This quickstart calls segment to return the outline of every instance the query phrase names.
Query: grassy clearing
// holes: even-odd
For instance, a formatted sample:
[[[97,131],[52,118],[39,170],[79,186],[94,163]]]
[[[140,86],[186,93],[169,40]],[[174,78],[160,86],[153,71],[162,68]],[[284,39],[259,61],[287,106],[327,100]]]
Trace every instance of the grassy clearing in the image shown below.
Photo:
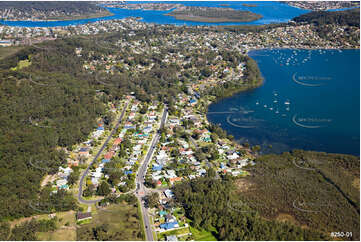
[[[164,232],[160,233],[158,237],[159,237],[160,241],[162,239],[166,239],[166,236],[175,235],[181,235],[190,233],[190,230],[188,226],[187,228],[183,228],[175,230],[170,231],[168,232]]]
[[[76,228],[75,211],[70,211],[66,212],[61,212],[56,214],[56,215],[58,219],[57,224],[57,230],[48,232],[41,232],[37,233],[37,239],[43,241],[72,241],[76,240]],[[38,218],[44,219],[47,218],[48,220],[48,215],[40,215],[42,216]]]
[[[138,200],[137,204],[138,204],[137,210],[139,219],[140,221],[140,226],[142,235],[142,239],[145,240],[146,240],[145,229],[144,222],[142,218],[143,218],[141,208],[141,204],[139,200]]]
[[[203,230],[201,231],[196,229],[192,227],[189,227],[190,231],[192,234],[194,240],[199,241],[217,241],[217,240],[214,236],[211,231],[207,231]],[[216,232],[215,230],[214,232]]]
[[[105,209],[96,211],[98,212],[93,214],[93,218],[89,224],[81,225],[77,230],[77,240],[92,240],[91,233],[92,229],[106,224],[109,226],[108,235],[117,233],[115,240],[143,240],[143,235],[141,225],[141,220],[139,216],[137,207],[124,203],[117,205],[111,205]]]

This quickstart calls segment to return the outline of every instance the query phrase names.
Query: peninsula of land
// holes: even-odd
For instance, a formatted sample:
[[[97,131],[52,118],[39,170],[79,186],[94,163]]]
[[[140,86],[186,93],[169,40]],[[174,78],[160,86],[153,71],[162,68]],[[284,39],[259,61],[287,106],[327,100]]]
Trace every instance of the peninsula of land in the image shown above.
[[[86,2],[30,2],[26,4],[22,2],[0,2],[0,19],[8,21],[45,21],[66,20],[70,20],[85,19],[103,17],[108,16],[112,16],[113,14],[104,8],[96,5],[97,4]]]
[[[183,6],[177,8],[171,12],[164,15],[172,16],[179,20],[183,20],[201,22],[215,23],[222,22],[251,22],[259,19],[263,17],[262,15],[250,12],[251,11],[243,11],[235,10],[231,8],[204,7],[192,6]]]
[[[283,3],[285,3],[291,6],[303,9],[311,10],[316,11],[323,11],[332,9],[336,9],[349,8],[360,6],[359,2],[357,1],[287,1]]]

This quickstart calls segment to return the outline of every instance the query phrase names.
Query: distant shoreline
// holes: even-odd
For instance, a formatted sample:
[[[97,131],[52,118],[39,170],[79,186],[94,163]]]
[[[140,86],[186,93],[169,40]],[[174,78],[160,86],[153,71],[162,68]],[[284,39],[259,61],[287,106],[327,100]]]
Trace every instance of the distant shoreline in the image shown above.
[[[210,121],[208,118],[209,107],[225,99],[227,99],[237,95],[241,93],[248,92],[262,87],[265,83],[265,78],[262,74],[262,79],[257,81],[256,85],[248,86],[243,86],[236,90],[232,90],[224,96],[218,98],[212,99],[208,98],[204,99],[207,101],[207,106],[206,111],[204,115],[208,123],[215,125],[217,125],[217,123]],[[248,51],[244,54],[255,61],[255,59],[252,55],[251,51],[256,52],[265,50],[269,51],[274,50],[316,50],[314,51],[321,50],[332,50],[336,51],[351,50],[361,50],[358,48],[302,48],[295,48],[289,47],[291,48],[254,48]],[[324,152],[330,154],[334,153],[337,154],[350,155],[360,157],[360,155],[358,154],[342,152],[333,152],[321,150],[315,149],[317,150],[303,149],[303,150],[307,151]],[[222,130],[226,131],[227,134],[233,135],[234,134],[221,127]],[[233,142],[242,145],[242,143],[235,139]],[[261,70],[257,61],[257,67],[261,72]],[[270,154],[281,154],[276,152],[276,153],[272,151]],[[288,152],[297,148],[291,148]],[[257,143],[252,145],[253,146],[261,144]],[[259,153],[259,154],[255,156],[262,155],[263,154]]]
[[[4,19],[0,18],[0,20],[5,21],[13,22],[20,21],[27,21],[42,22],[46,22],[65,21],[79,20],[88,19],[100,18],[103,17],[114,16],[115,14],[107,10],[105,11],[104,11],[97,13],[85,15],[67,16],[59,16],[51,18],[45,19]]]

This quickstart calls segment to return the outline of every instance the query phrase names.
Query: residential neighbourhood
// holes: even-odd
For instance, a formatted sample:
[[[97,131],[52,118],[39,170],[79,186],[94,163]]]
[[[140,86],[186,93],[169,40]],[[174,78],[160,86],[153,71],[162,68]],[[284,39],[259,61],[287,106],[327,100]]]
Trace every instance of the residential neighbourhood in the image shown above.
[[[204,102],[200,97],[196,89],[190,86],[185,94],[179,94],[173,115],[169,115],[159,141],[149,163],[145,179],[145,184],[149,191],[156,191],[159,195],[159,205],[155,208],[149,208],[153,228],[159,238],[164,233],[174,230],[187,228],[188,224],[181,207],[177,206],[172,191],[172,186],[184,180],[192,179],[206,175],[208,169],[212,167],[219,175],[244,176],[248,173],[242,168],[252,163],[254,156],[249,149],[235,144],[226,138],[221,139],[216,137],[208,128],[209,124],[205,116],[199,112]],[[141,102],[132,95],[128,95],[117,106],[114,114],[119,114],[122,108],[126,107],[126,112],[121,124],[116,131],[95,163],[91,165],[86,177],[82,196],[87,200],[98,199],[112,194],[117,197],[122,194],[133,193],[136,189],[135,179],[139,166],[143,162],[152,138],[159,128],[160,116],[163,105],[159,102],[147,103]],[[68,152],[68,167],[60,167],[54,182],[54,192],[61,189],[77,192],[77,183],[69,184],[68,179],[74,168],[84,173],[84,168],[88,166],[102,143],[111,131],[105,126],[103,120],[99,119],[97,127],[89,136],[88,140],[74,147],[73,151]],[[78,221],[91,220],[91,212],[76,215]],[[196,152],[202,149],[209,149],[210,157],[202,156],[203,152]],[[112,112],[114,104],[109,104],[109,112]],[[190,100],[196,100],[195,105],[191,104]],[[108,188],[104,191],[103,186]],[[191,236],[188,232],[186,236]],[[176,239],[171,237],[167,239]]]
[[[202,33],[200,34],[189,32],[185,32],[181,35],[171,37],[175,38],[179,38],[179,41],[196,41],[195,47],[201,45],[208,48],[215,48],[209,43],[202,43],[202,41],[216,41],[221,44],[226,48],[235,49],[242,51],[246,51],[257,48],[338,48],[342,47],[349,48],[358,48],[359,44],[350,41],[346,41],[347,38],[338,38],[347,35],[344,29],[334,25],[329,25],[334,36],[339,36],[336,38],[328,40],[320,38],[317,32],[313,26],[309,24],[279,27],[263,30],[259,32],[238,33],[218,31],[220,32],[206,31],[208,29],[214,29],[214,27],[200,26],[196,28]],[[48,27],[24,27],[0,25],[0,46],[19,45],[29,45],[59,38],[74,36],[88,36],[103,33],[120,32],[128,30],[137,31],[156,27],[160,29],[168,27],[163,24],[159,25],[137,21],[139,18],[130,17],[120,20],[99,21],[91,23],[79,25]],[[359,35],[359,29],[355,27],[354,33]],[[182,28],[185,26],[174,26],[177,28]],[[129,36],[134,35],[134,32],[129,34]]]
[[[359,164],[358,109],[355,100],[359,94],[360,2],[290,1],[220,2],[216,1],[169,3],[145,2],[132,4],[124,1],[66,2],[13,2],[0,4],[0,122],[0,159],[1,167],[0,240],[21,241],[206,241],[303,241],[359,240]]]
[[[136,99],[134,93],[130,93],[117,103],[107,103],[107,113],[113,117],[110,123],[106,118],[99,118],[97,125],[86,141],[79,144],[67,151],[67,167],[60,167],[57,174],[47,180],[53,182],[54,193],[61,189],[68,190],[81,198],[83,203],[96,203],[109,196],[119,197],[123,194],[138,194],[139,185],[136,181],[138,171],[145,160],[154,137],[159,131],[159,140],[150,156],[149,163],[145,175],[146,194],[157,193],[159,197],[157,207],[145,209],[149,216],[155,236],[160,239],[176,239],[166,235],[170,231],[177,230],[182,231],[188,229],[184,236],[192,238],[183,210],[172,193],[172,187],[179,183],[207,175],[207,171],[211,168],[216,172],[216,179],[221,176],[241,177],[249,175],[245,168],[253,164],[256,152],[251,150],[249,146],[235,143],[230,136],[219,131],[219,127],[212,125],[207,121],[206,114],[207,106],[217,98],[205,91],[222,84],[229,83],[242,83],[248,67],[246,59],[234,64],[233,58],[223,51],[237,50],[241,54],[254,48],[283,46],[289,44],[295,47],[306,47],[305,42],[308,37],[310,41],[319,41],[319,46],[336,47],[337,43],[326,43],[321,41],[306,24],[301,26],[275,28],[263,33],[232,34],[221,32],[198,33],[192,32],[169,35],[165,38],[153,38],[128,40],[124,37],[111,44],[99,41],[99,47],[128,49],[129,57],[116,52],[97,56],[91,51],[87,53],[80,47],[74,48],[74,54],[83,60],[83,70],[96,76],[96,81],[106,86],[112,86],[111,78],[114,74],[126,71],[141,73],[152,68],[151,57],[162,53],[175,43],[182,43],[186,49],[164,53],[161,62],[165,64],[174,63],[179,66],[178,77],[186,76],[184,91],[176,95],[175,102],[170,105],[164,128],[160,129],[160,122],[164,104],[156,100],[147,102]],[[88,26],[109,26],[111,31],[130,28],[135,29],[144,29],[153,26],[131,19],[116,21],[110,28],[109,21],[82,25],[74,27],[79,34],[96,34],[95,29]],[[141,54],[145,61],[135,65],[134,57]],[[205,67],[200,69],[194,64],[205,61]],[[83,176],[80,195],[79,184],[75,180]],[[125,112],[116,129],[114,128],[123,110]],[[198,53],[205,53],[212,58],[203,57]],[[289,35],[294,35],[293,40],[289,39]],[[91,220],[91,210],[87,216]],[[97,94],[100,98],[102,93]]]

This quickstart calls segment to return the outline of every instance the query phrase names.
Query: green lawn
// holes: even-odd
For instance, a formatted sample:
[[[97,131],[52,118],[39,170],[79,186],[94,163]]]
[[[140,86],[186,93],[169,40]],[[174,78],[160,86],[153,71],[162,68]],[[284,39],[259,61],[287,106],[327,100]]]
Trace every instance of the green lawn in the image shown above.
[[[76,230],[75,211],[70,211],[66,212],[62,212],[56,213],[56,215],[58,219],[58,221],[56,225],[57,226],[57,230],[50,232],[41,232],[37,233],[37,239],[43,241],[75,241],[76,239]],[[48,219],[48,215],[42,215],[39,219],[41,218],[44,219]]]
[[[212,232],[207,231],[203,230],[201,231],[196,229],[192,227],[190,227],[190,230],[194,239],[194,240],[199,241],[217,241],[217,239],[213,236]],[[214,232],[216,232],[215,230]]]
[[[116,240],[129,240],[127,241],[136,240],[141,240],[143,239],[141,226],[140,215],[138,215],[138,208],[131,205],[123,203],[118,205],[111,205],[103,210],[98,210],[96,214],[93,212],[93,218],[89,224],[81,225],[77,230],[77,240],[86,239],[86,234],[87,229],[91,229],[104,224],[108,224],[109,228],[109,235],[117,232],[121,233],[117,235]]]
[[[190,233],[190,231],[189,227],[185,228],[180,228],[182,229],[173,230],[168,232],[164,232],[159,234],[158,239],[164,238],[165,240],[166,238],[166,236],[173,235],[180,235]]]
[[[140,228],[142,232],[142,239],[145,240],[146,240],[145,233],[145,229],[144,222],[142,218],[143,217],[141,209],[141,204],[139,200],[137,202],[138,206],[137,210],[139,218],[141,219],[139,219],[140,223]]]

